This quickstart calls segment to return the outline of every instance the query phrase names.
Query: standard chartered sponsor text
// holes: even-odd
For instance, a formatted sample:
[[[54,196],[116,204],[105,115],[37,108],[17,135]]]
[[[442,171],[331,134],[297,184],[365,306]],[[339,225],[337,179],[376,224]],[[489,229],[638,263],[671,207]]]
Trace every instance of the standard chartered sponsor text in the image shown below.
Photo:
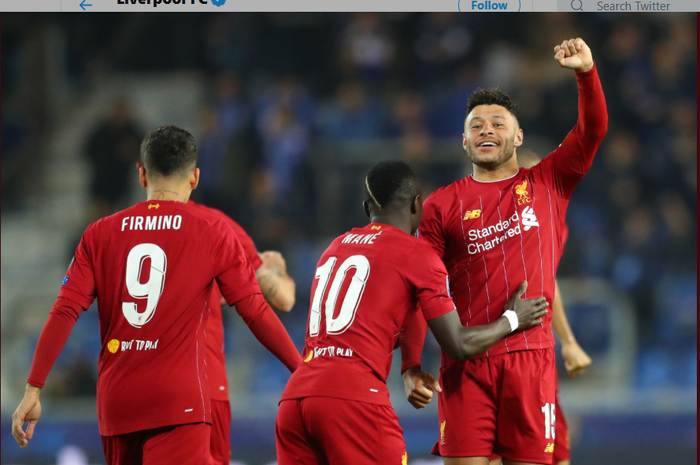
[[[487,238],[498,233],[503,233],[491,239],[487,240],[482,243],[470,243],[467,248],[470,255],[484,252],[493,248],[508,238],[521,234],[521,229],[518,212],[516,210],[510,218],[484,228],[472,229],[468,231],[469,240],[474,241]],[[511,227],[512,226],[515,222],[515,226]]]

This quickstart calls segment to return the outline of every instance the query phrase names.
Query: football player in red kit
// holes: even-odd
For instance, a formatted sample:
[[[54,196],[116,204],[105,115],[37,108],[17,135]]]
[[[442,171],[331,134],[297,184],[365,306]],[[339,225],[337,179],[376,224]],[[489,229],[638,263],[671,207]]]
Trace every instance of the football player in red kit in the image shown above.
[[[226,370],[222,306],[225,302],[216,283],[214,283],[209,304],[209,315],[206,333],[207,361],[207,375],[210,388],[212,420],[212,426],[210,440],[210,465],[228,465],[231,457],[230,436],[231,415]],[[295,302],[295,283],[287,273],[285,260],[279,252],[267,251],[259,254],[252,239],[238,223],[219,210],[196,203],[190,200],[189,203],[213,215],[218,216],[233,229],[254,269],[263,296],[273,309],[282,312],[290,312]]]
[[[233,305],[257,338],[293,372],[302,359],[278,318],[263,298],[252,267],[232,229],[219,218],[186,203],[199,178],[195,140],[188,132],[171,125],[149,132],[142,145],[139,181],[147,192],[148,200],[91,224],[84,233],[61,289],[39,339],[23,399],[13,415],[13,435],[22,448],[28,446],[41,413],[39,393],[52,366],[64,346],[79,315],[97,298],[102,345],[98,365],[97,402],[98,423],[108,464],[208,464],[211,422],[209,389],[205,365],[208,301],[215,280],[229,305]]]
[[[558,282],[555,281],[555,292],[552,304],[552,327],[559,337],[562,344],[561,351],[569,377],[574,377],[583,374],[592,363],[591,359],[578,343],[569,325],[559,287]],[[555,432],[555,438],[552,465],[570,465],[570,450],[568,426],[559,403],[558,390],[558,374],[556,374],[556,390],[555,409],[556,413]],[[516,154],[519,166],[530,169],[541,161],[540,157],[533,151],[525,149],[518,149]],[[500,456],[491,456],[489,465],[500,465],[502,461]],[[565,246],[568,236],[568,226],[564,225],[563,242]]]
[[[303,362],[290,379],[282,396],[276,426],[278,465],[406,464],[407,460],[402,432],[390,402],[386,380],[400,330],[407,315],[421,311],[444,351],[459,361],[483,352],[512,331],[531,327],[541,323],[548,304],[544,298],[525,300],[520,298],[527,286],[524,281],[504,305],[491,324],[473,328],[462,327],[450,295],[446,269],[429,245],[414,236],[423,212],[420,182],[404,162],[384,162],[374,167],[366,177],[367,200],[363,203],[371,224],[354,229],[335,239],[321,256],[313,287]]]
[[[554,299],[556,269],[562,253],[565,213],[573,190],[590,168],[595,154],[607,130],[607,113],[604,95],[589,46],[580,38],[565,41],[555,47],[555,59],[561,67],[575,70],[579,91],[579,121],[559,147],[532,169],[519,168],[514,150],[523,143],[523,130],[519,127],[516,107],[505,93],[497,89],[478,89],[469,100],[463,138],[463,147],[473,165],[473,174],[436,191],[425,201],[425,215],[419,231],[421,238],[429,243],[442,259],[449,273],[453,296],[462,322],[470,327],[487,324],[499,316],[506,297],[522,279],[529,282],[526,296]],[[456,361],[443,351],[440,372],[441,393],[438,397],[439,438],[432,452],[443,456],[446,465],[487,465],[493,453],[502,456],[506,464],[550,464],[554,448],[556,423],[554,341],[550,316],[546,316],[542,324],[506,337],[482,355],[463,362]],[[424,384],[424,376],[420,370],[420,356],[426,330],[415,325],[406,329],[414,343],[405,344],[403,375],[409,397]]]

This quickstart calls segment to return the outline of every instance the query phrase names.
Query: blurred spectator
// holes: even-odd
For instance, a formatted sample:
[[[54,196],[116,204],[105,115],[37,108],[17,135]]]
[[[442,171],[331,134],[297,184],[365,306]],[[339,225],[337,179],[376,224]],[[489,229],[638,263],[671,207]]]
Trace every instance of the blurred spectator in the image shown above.
[[[378,104],[370,100],[363,84],[357,81],[349,81],[340,85],[335,94],[335,99],[322,109],[318,118],[318,123],[321,134],[327,138],[336,140],[378,137],[382,135],[383,125],[382,110]]]
[[[85,152],[92,168],[92,180],[90,190],[90,195],[93,202],[91,217],[91,222],[116,212],[125,200],[128,193],[129,181],[133,176],[135,168],[135,163],[139,160],[140,146],[143,134],[131,114],[130,105],[128,101],[121,99],[114,102],[110,113],[88,136]]]
[[[263,145],[263,155],[267,169],[272,177],[273,197],[277,203],[282,203],[291,191],[296,169],[307,154],[309,147],[309,130],[299,122],[290,106],[282,106],[266,114],[260,122],[259,130]]]
[[[241,13],[234,15],[215,15],[213,19],[208,22],[204,28],[205,50],[205,55],[210,68],[215,72],[226,72],[233,71],[242,73],[248,70],[255,44],[255,15]]]
[[[384,22],[384,17],[376,13],[355,13],[342,37],[341,55],[343,68],[347,74],[354,75],[370,82],[377,81],[386,76],[395,56],[395,47],[390,33]]]
[[[663,257],[672,272],[679,273],[694,273],[697,268],[697,231],[696,222],[682,197],[677,193],[668,191],[660,194],[658,208],[667,236],[667,248]]]
[[[235,137],[241,134],[245,129],[250,120],[250,110],[247,104],[242,97],[241,87],[241,83],[237,75],[233,71],[219,76],[217,82],[217,86],[218,94],[214,105],[220,129],[224,136],[228,139]]]
[[[430,83],[451,77],[463,63],[472,47],[472,35],[465,22],[460,20],[461,16],[453,12],[442,12],[440,13],[430,13],[422,19],[417,31],[415,45],[415,52],[419,59],[419,77],[422,85],[426,86]]]
[[[308,128],[312,126],[315,116],[315,103],[312,96],[306,87],[299,82],[295,77],[288,75],[283,75],[276,80],[274,85],[262,92],[256,103],[256,118],[259,126],[261,121],[268,118],[270,113],[276,112],[282,107],[287,107],[291,109],[295,117],[300,123]]]
[[[444,90],[432,93],[427,100],[429,106],[428,111],[428,124],[431,134],[437,137],[460,137],[463,132],[468,98],[472,93],[483,81],[480,75],[480,68],[466,65],[459,70],[455,78],[455,83]]]
[[[200,134],[197,139],[198,159],[198,165],[200,169],[200,181],[197,189],[194,193],[206,205],[220,209],[225,209],[224,202],[220,195],[225,177],[225,167],[228,150],[228,139],[225,132],[221,128],[221,124],[215,109],[207,108],[202,111],[200,123]]]

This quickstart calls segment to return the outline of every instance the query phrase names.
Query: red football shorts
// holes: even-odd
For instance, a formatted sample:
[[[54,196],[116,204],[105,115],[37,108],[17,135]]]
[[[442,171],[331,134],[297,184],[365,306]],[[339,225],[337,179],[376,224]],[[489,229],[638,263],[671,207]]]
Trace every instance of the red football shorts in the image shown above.
[[[194,423],[190,424],[169,426],[114,436],[102,436],[103,447],[108,465],[209,465],[209,446],[211,426],[206,423]]]
[[[403,431],[398,422],[398,418],[390,406],[378,405],[363,402],[325,397],[309,397],[295,400],[285,400],[280,403],[276,425],[277,465],[398,465],[407,463]]]
[[[438,405],[440,437],[433,449],[434,454],[449,457],[490,457],[494,454],[515,461],[540,464],[552,464],[555,439],[556,410],[555,403],[555,355],[552,349],[520,351],[464,361],[441,369],[440,382],[443,392],[438,395]]]
[[[229,402],[211,399],[211,403],[212,423],[210,445],[210,465],[229,465],[231,454],[230,443],[230,434],[231,414]]]
[[[557,393],[555,404],[556,416],[555,427],[556,433],[552,464],[556,465],[564,461],[570,461],[570,442],[567,424],[565,418],[563,411],[560,407],[558,395]],[[489,459],[490,462],[501,457],[493,453]]]

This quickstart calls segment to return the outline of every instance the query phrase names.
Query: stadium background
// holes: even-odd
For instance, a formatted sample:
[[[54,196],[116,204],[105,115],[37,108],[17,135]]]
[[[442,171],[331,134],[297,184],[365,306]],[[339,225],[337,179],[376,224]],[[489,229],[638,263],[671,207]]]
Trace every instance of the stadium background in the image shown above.
[[[176,124],[196,134],[202,175],[196,198],[229,213],[247,229],[261,250],[281,250],[297,283],[297,304],[290,314],[280,316],[299,348],[303,344],[310,288],[317,259],[332,238],[366,221],[361,209],[364,172],[379,159],[402,158],[413,166],[429,192],[469,173],[460,144],[466,97],[478,86],[501,86],[520,104],[526,147],[544,155],[556,147],[576,121],[576,83],[572,72],[557,68],[551,48],[566,38],[583,36],[596,58],[609,108],[611,126],[590,172],[573,195],[567,218],[572,232],[559,271],[569,320],[581,345],[595,363],[583,377],[569,381],[560,362],[561,400],[569,421],[574,464],[695,464],[697,452],[697,303],[696,234],[697,156],[696,15],[497,14],[311,14],[60,14],[2,14],[2,464],[104,464],[96,422],[94,395],[99,334],[95,309],[82,315],[42,394],[44,412],[31,445],[22,452],[11,437],[9,419],[21,396],[36,342],[81,232],[95,218],[143,199],[133,167],[142,133],[158,125]],[[249,465],[274,462],[274,420],[277,402],[287,378],[284,368],[254,340],[235,313],[226,319],[228,364],[233,415],[233,459]],[[406,403],[396,361],[389,383],[413,463],[437,463],[426,454],[437,436],[436,404],[417,412]],[[434,341],[426,346],[425,366],[437,374],[439,351]]]

